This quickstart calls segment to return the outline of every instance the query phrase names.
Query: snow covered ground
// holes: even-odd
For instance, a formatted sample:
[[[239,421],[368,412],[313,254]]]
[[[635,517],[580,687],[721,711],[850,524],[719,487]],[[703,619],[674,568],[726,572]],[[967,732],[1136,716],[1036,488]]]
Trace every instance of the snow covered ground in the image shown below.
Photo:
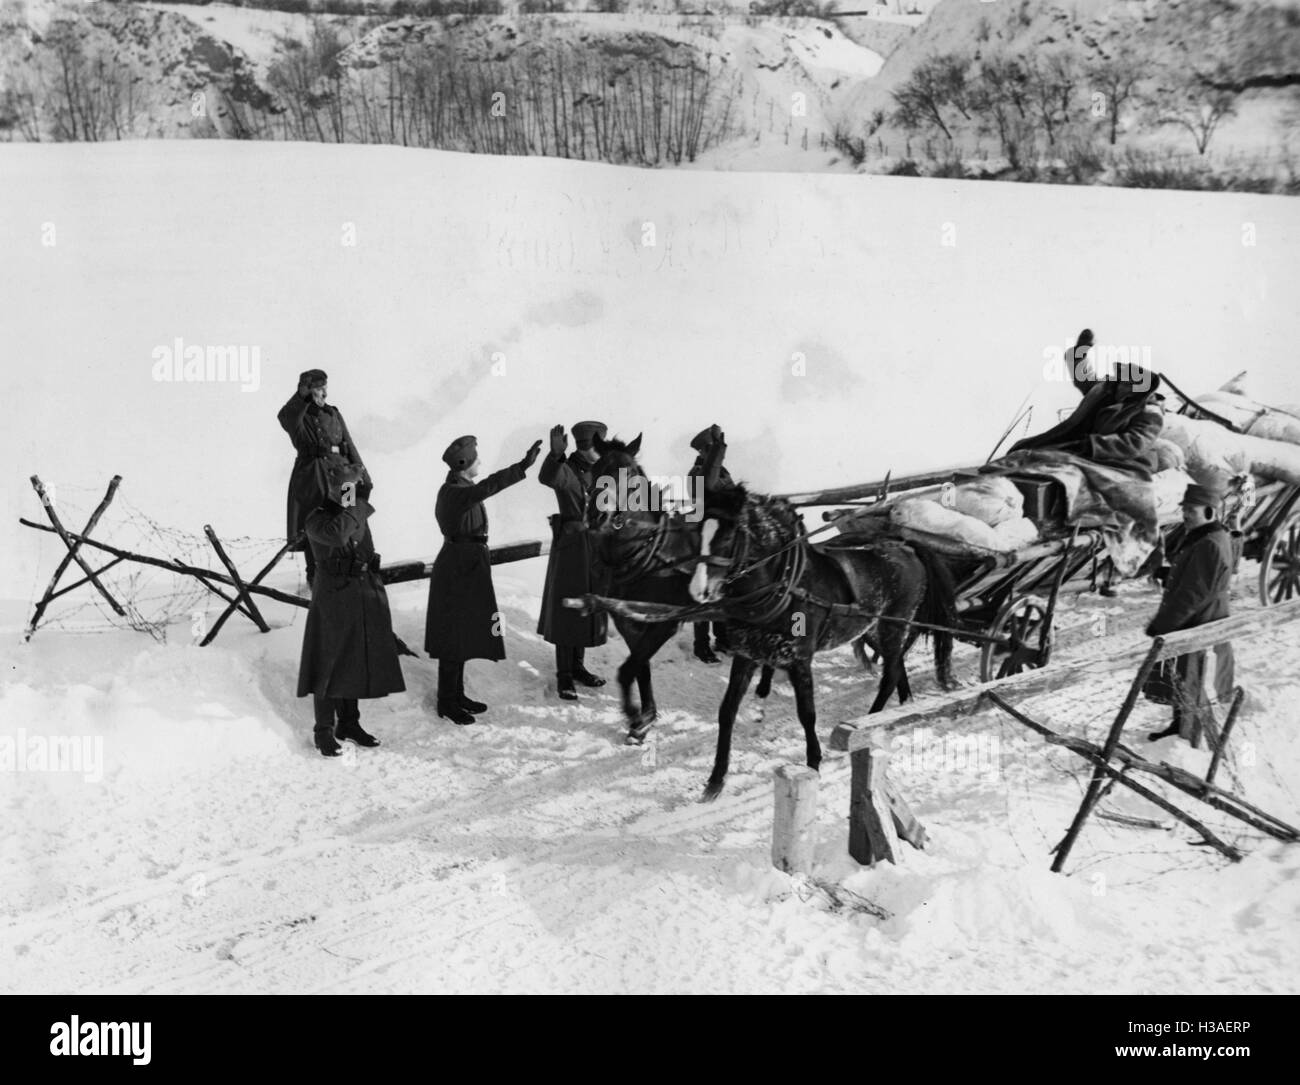
[[[433,664],[406,660],[407,694],[363,705],[363,720],[384,744],[329,763],[310,749],[309,707],[293,696],[302,613],[270,604],[268,636],[235,618],[212,648],[194,648],[186,621],[161,644],[129,630],[76,635],[52,625],[23,647],[18,632],[59,557],[59,542],[16,525],[41,513],[26,476],[62,487],[67,520],[79,524],[112,472],[123,474],[122,501],[170,528],[272,539],[281,529],[290,450],[273,417],[305,367],[322,366],[376,480],[375,540],[387,558],[432,554],[439,451],[457,434],[475,431],[489,466],[514,460],[553,423],[597,415],[626,437],[644,429],[647,469],[670,474],[689,465],[688,437],[713,420],[727,429],[732,471],[764,490],[793,490],[982,460],[1028,393],[1038,429],[1076,394],[1042,378],[1044,352],[1091,325],[1100,341],[1151,346],[1153,364],[1200,391],[1247,367],[1259,399],[1300,400],[1287,348],[1300,331],[1294,300],[1300,205],[1280,198],[855,177],[646,172],[554,161],[480,158],[388,148],[162,143],[0,148],[0,315],[10,352],[4,495],[0,736],[100,738],[98,772],[0,772],[2,987],[15,991],[1294,991],[1300,970],[1298,852],[1246,836],[1247,861],[1230,867],[1177,831],[1090,822],[1065,878],[1048,873],[1049,854],[1078,804],[1082,767],[992,715],[941,724],[897,754],[896,778],[934,840],[895,869],[860,870],[845,854],[848,763],[837,755],[824,764],[815,884],[798,883],[770,869],[771,768],[801,759],[789,685],[743,709],[726,793],[711,807],[695,803],[709,766],[725,671],[694,662],[684,633],[661,654],[656,744],[629,750],[609,687],[570,708],[554,699],[549,647],[534,634],[543,562],[498,567],[509,661],[468,667],[469,692],[495,706],[474,728],[455,728],[432,716]],[[1300,633],[1241,645],[1241,675],[1252,691],[1232,778],[1253,801],[1293,823],[1300,817]],[[256,384],[155,381],[155,350],[183,343],[260,347]],[[863,713],[870,688],[847,652],[818,662],[820,732]],[[540,536],[550,495],[531,478],[489,504],[494,542]],[[1078,650],[1095,610],[1111,610],[1131,634],[1155,603],[1149,588],[1131,582],[1117,599],[1071,603],[1062,652]],[[1096,738],[1113,685],[1033,706],[1064,729]],[[420,644],[426,587],[392,589],[398,634]],[[609,676],[623,653],[617,640],[590,655]],[[1196,768],[1204,756],[1165,742],[1161,755]],[[110,512],[98,533],[109,540],[133,526]],[[1159,709],[1141,705],[1134,733],[1163,722]],[[928,658],[917,652],[918,693],[933,689]],[[960,651],[958,674],[975,676],[973,653]],[[1246,565],[1236,605],[1252,606]],[[1119,800],[1112,812],[1151,816]]]

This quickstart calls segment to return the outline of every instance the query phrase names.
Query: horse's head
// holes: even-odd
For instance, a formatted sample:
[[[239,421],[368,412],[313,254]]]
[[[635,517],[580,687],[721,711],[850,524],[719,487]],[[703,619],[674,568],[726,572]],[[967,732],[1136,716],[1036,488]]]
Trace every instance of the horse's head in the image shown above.
[[[616,438],[607,441],[598,435],[594,437],[592,446],[599,457],[591,470],[592,485],[589,497],[588,522],[592,531],[602,534],[621,531],[627,519],[627,510],[621,496],[625,491],[620,484],[633,477],[644,477],[644,472],[636,460],[643,436],[639,435],[627,444]]]
[[[749,537],[743,526],[752,499],[743,485],[715,489],[707,494],[702,525],[699,558],[690,585],[691,596],[699,603],[713,602],[721,598],[725,586],[731,578],[732,571],[744,563],[743,544]]]

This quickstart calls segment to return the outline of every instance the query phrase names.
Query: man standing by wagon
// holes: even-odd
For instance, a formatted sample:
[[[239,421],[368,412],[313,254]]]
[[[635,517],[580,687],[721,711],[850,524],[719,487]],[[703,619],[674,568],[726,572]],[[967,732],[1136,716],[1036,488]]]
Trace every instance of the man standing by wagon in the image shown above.
[[[300,537],[309,514],[321,505],[328,493],[328,471],[335,464],[352,464],[361,467],[363,478],[370,480],[338,408],[327,404],[327,375],[323,370],[313,369],[301,373],[297,391],[278,412],[279,423],[289,436],[297,454],[288,486],[286,535],[293,551],[302,550],[305,555],[308,586],[314,581],[315,559],[312,547]]]
[[[593,485],[593,469],[598,456],[593,447],[594,437],[604,438],[608,428],[601,422],[583,421],[572,426],[577,449],[566,458],[567,436],[562,425],[557,425],[550,431],[550,451],[539,469],[539,482],[555,491],[559,513],[550,517],[552,540],[537,632],[555,646],[557,691],[560,699],[577,700],[576,683],[593,689],[605,685],[605,680],[586,670],[584,656],[586,648],[604,644],[607,637],[607,616],[602,610],[588,615],[562,605],[564,598],[582,596],[593,591],[593,555],[587,520],[588,501]]]
[[[1231,534],[1219,517],[1223,494],[1213,489],[1193,483],[1187,487],[1182,504],[1185,537],[1173,556],[1159,610],[1145,631],[1151,637],[1203,625],[1229,616],[1229,598],[1234,559]],[[1229,700],[1234,684],[1232,647],[1226,642],[1207,650],[1200,650],[1177,657],[1171,668],[1163,667],[1153,673],[1144,690],[1149,699],[1174,706],[1173,722],[1166,729],[1148,735],[1151,742],[1177,734],[1197,745],[1203,721],[1210,712],[1207,684],[1207,651],[1214,651],[1213,689],[1220,702]]]
[[[305,524],[308,545],[314,550],[316,579],[304,631],[297,696],[313,695],[315,744],[322,756],[338,756],[340,738],[370,748],[380,742],[361,727],[357,701],[405,690],[385,587],[378,575],[379,560],[374,548],[368,521],[374,511],[369,502],[370,489],[360,465],[333,463],[327,474],[327,494],[318,507],[307,514]]]
[[[690,445],[698,454],[688,473],[688,477],[701,479],[695,485],[703,487],[712,467],[716,469],[716,483],[725,486],[734,485],[729,473],[722,464],[722,459],[725,454],[725,442],[720,427],[715,423],[699,433],[693,438]],[[719,663],[719,659],[710,643],[710,622],[694,622],[694,642],[693,651],[696,658],[707,664]],[[726,652],[728,648],[726,623],[714,621],[712,627],[717,650]]]
[[[535,441],[521,460],[476,482],[480,467],[475,436],[464,436],[451,443],[442,456],[450,471],[437,496],[435,515],[444,540],[432,570],[426,624],[425,649],[431,657],[439,660],[437,702],[437,715],[462,726],[476,722],[473,713],[484,713],[489,706],[466,697],[463,666],[470,659],[504,660],[505,656],[501,624],[492,581],[485,499],[522,480],[540,452],[541,440]]]

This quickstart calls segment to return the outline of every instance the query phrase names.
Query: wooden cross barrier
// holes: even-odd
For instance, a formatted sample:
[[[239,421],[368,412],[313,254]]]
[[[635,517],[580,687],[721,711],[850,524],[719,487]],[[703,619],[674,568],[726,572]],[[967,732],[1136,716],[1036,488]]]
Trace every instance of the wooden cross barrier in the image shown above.
[[[918,709],[913,703],[836,725],[829,740],[832,749],[850,752],[853,762],[854,795],[859,808],[866,809],[859,793],[868,791],[872,780],[870,762],[887,736],[916,727],[935,716],[963,716],[991,704],[1056,745],[1069,749],[1093,764],[1094,772],[1080,807],[1063,840],[1054,848],[1053,871],[1062,872],[1070,851],[1088,817],[1108,791],[1116,785],[1127,787],[1193,829],[1211,846],[1233,860],[1241,858],[1239,850],[1221,840],[1193,816],[1131,778],[1135,774],[1153,775],[1197,800],[1281,841],[1300,841],[1300,831],[1213,782],[1242,705],[1243,690],[1236,688],[1221,732],[1208,731],[1215,751],[1204,779],[1168,763],[1149,761],[1121,743],[1122,733],[1150,671],[1160,663],[1237,638],[1244,638],[1300,620],[1299,599],[1152,639],[1141,636],[1123,639],[1100,653],[972,686]],[[1132,668],[1136,657],[1141,660],[1103,745],[1056,733],[1015,706],[1016,702],[1079,684],[1100,672],[1111,674]]]
[[[44,594],[37,604],[31,620],[25,632],[24,640],[30,640],[49,603],[54,599],[87,582],[92,583],[119,616],[125,616],[125,610],[107,590],[99,579],[99,575],[123,559],[119,558],[93,571],[79,553],[85,539],[94,529],[103,513],[112,501],[121,482],[121,476],[113,476],[104,497],[89,518],[80,535],[72,534],[65,529],[54,507],[54,503],[38,476],[32,475],[30,480],[52,525],[48,530],[56,532],[69,551],[60,562]],[[55,591],[60,579],[72,561],[76,561],[86,575],[81,579],[63,589]]]

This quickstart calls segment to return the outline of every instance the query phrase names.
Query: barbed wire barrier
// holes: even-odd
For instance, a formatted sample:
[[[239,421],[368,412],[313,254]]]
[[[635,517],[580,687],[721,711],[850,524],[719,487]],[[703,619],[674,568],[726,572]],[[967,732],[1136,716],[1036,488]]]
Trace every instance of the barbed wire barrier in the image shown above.
[[[260,594],[300,608],[310,605],[308,599],[265,586],[261,583],[290,549],[284,539],[235,536],[220,540],[209,524],[200,535],[162,525],[119,494],[121,476],[115,476],[79,532],[64,524],[64,516],[75,518],[89,506],[95,491],[85,487],[59,486],[57,494],[32,475],[31,481],[50,523],[46,525],[20,517],[21,525],[58,536],[65,551],[42,595],[36,596],[39,577],[33,585],[34,610],[23,637],[29,641],[38,626],[53,626],[70,632],[97,633],[124,627],[166,642],[168,627],[185,621],[189,635],[205,646],[213,640],[231,614],[241,612],[265,632],[270,630],[251,596]],[[91,537],[111,505],[112,544]],[[225,607],[213,623],[208,620],[213,595],[223,601]],[[49,606],[80,588],[86,588],[50,616]],[[75,564],[83,576],[60,587],[60,582]],[[258,565],[261,571],[246,581],[237,568]],[[225,571],[208,565],[214,552]]]
[[[95,491],[82,487],[61,487],[57,499],[35,474],[30,479],[50,523],[44,524],[20,517],[20,525],[58,536],[65,550],[42,596],[36,597],[39,575],[32,589],[34,609],[23,638],[28,641],[41,623],[76,632],[103,632],[122,627],[146,633],[165,643],[168,626],[188,619],[190,635],[202,646],[210,644],[233,613],[241,613],[265,633],[271,630],[253,597],[266,597],[300,609],[310,607],[310,599],[262,583],[297,541],[249,536],[219,538],[211,525],[204,525],[202,536],[161,525],[118,494],[122,476],[115,476],[79,532],[67,528],[58,509],[70,514],[86,510]],[[377,575],[386,586],[431,576],[433,558],[400,561],[381,566]],[[535,558],[549,553],[549,542],[526,540],[490,547],[489,556],[493,565]],[[52,620],[45,615],[50,604],[87,585],[95,590],[81,592],[81,602],[60,610]],[[114,511],[112,544],[91,537],[111,504]],[[60,581],[74,563],[83,574],[81,578],[60,588]],[[213,595],[226,605],[213,622],[207,621]],[[250,579],[239,572],[240,568],[260,567]],[[107,554],[111,559],[92,569],[90,559],[101,561]],[[215,570],[209,565],[214,554],[223,568]]]

